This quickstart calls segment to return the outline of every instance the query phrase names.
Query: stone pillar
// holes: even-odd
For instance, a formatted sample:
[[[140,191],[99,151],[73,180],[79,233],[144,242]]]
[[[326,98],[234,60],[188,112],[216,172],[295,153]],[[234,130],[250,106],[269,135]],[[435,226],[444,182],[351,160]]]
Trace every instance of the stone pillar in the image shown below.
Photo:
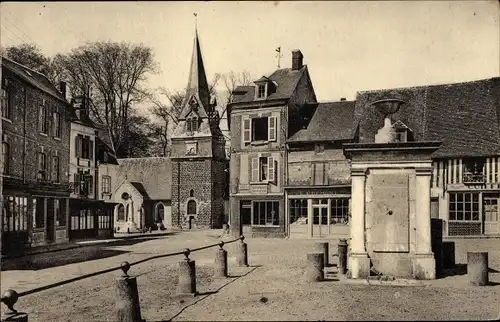
[[[230,233],[234,238],[238,238],[239,237],[243,234],[241,222],[241,215],[239,209],[240,200],[239,199],[232,196],[230,198]]]
[[[308,219],[307,224],[308,222],[308,227],[309,237],[313,237],[313,214],[312,199],[307,199],[307,207]]]
[[[351,277],[355,279],[368,277],[370,270],[370,260],[367,253],[365,245],[365,191],[366,169],[351,169],[352,191],[352,208],[350,228],[351,244],[351,249],[349,257],[349,261]]]
[[[324,280],[324,253],[311,253],[307,255],[307,266],[305,274],[306,281],[311,282],[316,282]]]
[[[416,229],[416,242],[415,253],[413,256],[413,267],[414,277],[417,279],[436,279],[436,265],[433,252],[432,253],[431,236],[430,195],[430,182],[432,171],[431,167],[426,168],[416,169],[416,190],[415,188],[416,210],[417,210],[415,227]]]
[[[489,281],[488,270],[488,252],[467,252],[467,273],[469,280],[470,284],[478,286],[483,286],[488,285]]]

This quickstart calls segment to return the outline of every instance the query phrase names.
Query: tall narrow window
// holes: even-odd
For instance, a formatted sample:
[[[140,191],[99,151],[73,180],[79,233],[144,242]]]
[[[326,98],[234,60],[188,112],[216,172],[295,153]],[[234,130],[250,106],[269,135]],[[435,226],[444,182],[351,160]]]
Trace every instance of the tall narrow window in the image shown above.
[[[257,98],[265,98],[266,94],[265,87],[266,87],[265,84],[260,84],[259,83],[258,88]]]
[[[57,156],[53,156],[52,159],[52,172],[51,177],[54,182],[58,183],[60,180],[60,176],[59,172],[60,170],[59,157]]]
[[[47,127],[48,129],[47,122],[47,109],[45,103],[45,101],[43,101],[42,105],[39,106],[38,121],[38,128],[39,132],[46,134],[47,134]]]
[[[197,209],[196,202],[194,200],[190,200],[187,205],[187,214],[190,215],[196,214],[196,207]]]
[[[7,80],[4,80],[4,84],[1,89],[0,97],[1,101],[0,101],[2,113],[2,117],[8,119],[12,118],[11,117],[10,112],[11,112],[10,99],[11,99],[8,87],[7,86]]]
[[[2,145],[2,152],[3,168],[3,172],[4,174],[8,174],[9,173],[10,155],[10,148],[8,144],[9,143],[3,142]]]
[[[61,138],[61,123],[60,114],[56,112],[53,115],[53,124],[54,134],[53,132],[54,137],[59,138]]]
[[[47,176],[47,172],[46,174],[47,169],[46,167],[47,165],[46,160],[46,156],[44,153],[40,152],[39,154],[38,152],[38,179],[41,180],[46,180]]]
[[[109,194],[111,191],[111,177],[109,176],[103,176],[102,179],[102,193]]]
[[[125,209],[123,204],[119,204],[118,206],[117,213],[117,220],[120,221],[124,221],[125,219]]]

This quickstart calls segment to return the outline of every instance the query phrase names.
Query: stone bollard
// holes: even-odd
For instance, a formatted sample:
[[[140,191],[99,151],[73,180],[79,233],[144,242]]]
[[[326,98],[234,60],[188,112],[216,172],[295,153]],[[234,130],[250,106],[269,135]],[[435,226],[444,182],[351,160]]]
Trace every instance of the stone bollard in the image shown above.
[[[329,265],[329,243],[327,242],[321,242],[317,243],[317,251],[323,253],[324,255],[324,267],[328,267]]]
[[[130,277],[127,273],[130,268],[130,264],[128,262],[124,262],[120,265],[124,275],[117,278],[115,282],[116,298],[116,316],[118,322],[133,322],[142,321],[141,318],[140,305],[136,277]]]
[[[227,255],[227,251],[223,249],[224,243],[222,240],[219,244],[220,248],[216,251],[215,258],[214,277],[224,277],[224,278],[228,276]]]
[[[190,250],[187,248],[183,251],[186,258],[182,261],[178,262],[178,276],[177,295],[189,295],[194,296],[196,293],[196,276],[195,261],[189,259]]]
[[[305,276],[307,281],[311,282],[322,281],[324,280],[324,253],[311,253],[307,255],[307,262],[308,260]]]
[[[472,285],[483,286],[487,285],[489,281],[488,280],[488,252],[467,252],[467,273],[469,281]]]
[[[249,266],[248,263],[247,249],[247,245],[248,244],[244,243],[244,237],[242,234],[240,237],[240,243],[238,243],[237,254],[236,258],[237,264],[237,265],[241,267],[244,266]]]
[[[9,289],[3,293],[1,300],[8,308],[11,312],[6,312],[4,317],[2,317],[1,321],[18,322],[28,322],[28,317],[27,313],[19,312],[13,308],[19,297],[18,293],[15,290]]]
[[[339,240],[338,249],[338,266],[337,266],[339,274],[346,274],[347,268],[347,255],[348,247],[347,240],[345,239],[341,239]]]

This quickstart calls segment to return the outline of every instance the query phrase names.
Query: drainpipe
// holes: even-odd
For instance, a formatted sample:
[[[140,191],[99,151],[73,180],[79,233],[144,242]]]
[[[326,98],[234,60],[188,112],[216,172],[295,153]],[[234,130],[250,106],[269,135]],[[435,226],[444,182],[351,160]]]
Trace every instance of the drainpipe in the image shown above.
[[[180,218],[181,215],[180,210],[180,162],[178,161],[178,178],[177,182],[178,188],[177,194],[178,192],[178,202],[177,206],[178,210],[178,225],[179,229],[181,227]]]
[[[24,104],[23,102],[24,110],[24,114],[23,135],[23,157],[22,161],[23,167],[23,182],[25,185],[26,181],[26,161],[27,141],[26,136],[27,110],[26,104],[27,100],[27,92],[26,88],[23,87],[22,89],[24,93],[24,98],[23,96]]]

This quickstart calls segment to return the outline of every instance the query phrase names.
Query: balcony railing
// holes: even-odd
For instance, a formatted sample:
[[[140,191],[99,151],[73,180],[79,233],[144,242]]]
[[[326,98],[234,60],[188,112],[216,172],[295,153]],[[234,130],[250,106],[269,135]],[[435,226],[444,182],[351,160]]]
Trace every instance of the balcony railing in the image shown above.
[[[481,184],[485,183],[486,179],[486,177],[484,174],[480,173],[479,174],[475,173],[464,173],[463,175],[462,182],[465,184]]]

